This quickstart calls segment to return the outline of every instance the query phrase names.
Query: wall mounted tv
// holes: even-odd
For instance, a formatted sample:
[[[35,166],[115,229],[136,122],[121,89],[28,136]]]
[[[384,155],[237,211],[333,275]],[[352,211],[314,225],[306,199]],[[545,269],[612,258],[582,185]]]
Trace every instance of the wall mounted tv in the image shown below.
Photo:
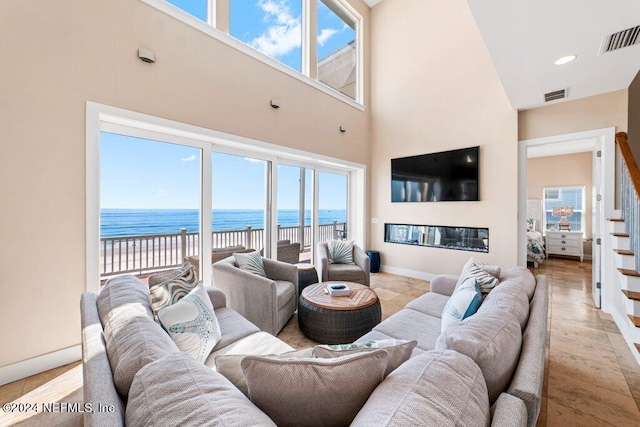
[[[479,146],[461,149],[394,159],[391,160],[391,192],[392,202],[432,202],[455,201],[479,201]]]

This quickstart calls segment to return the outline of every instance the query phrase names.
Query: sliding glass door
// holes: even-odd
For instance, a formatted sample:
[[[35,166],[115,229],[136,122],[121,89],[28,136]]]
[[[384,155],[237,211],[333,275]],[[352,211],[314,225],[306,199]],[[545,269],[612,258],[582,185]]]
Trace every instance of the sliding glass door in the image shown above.
[[[349,236],[348,217],[348,175],[321,171],[318,174],[318,199],[319,223],[318,242],[324,242],[334,239],[347,239]]]

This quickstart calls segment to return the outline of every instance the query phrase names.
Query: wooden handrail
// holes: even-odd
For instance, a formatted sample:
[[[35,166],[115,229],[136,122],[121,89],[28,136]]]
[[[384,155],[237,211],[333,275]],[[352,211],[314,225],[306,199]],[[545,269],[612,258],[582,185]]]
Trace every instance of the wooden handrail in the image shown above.
[[[618,144],[631,179],[632,184],[635,190],[637,198],[640,198],[640,170],[627,141],[627,132],[617,132],[616,135],[616,143]]]

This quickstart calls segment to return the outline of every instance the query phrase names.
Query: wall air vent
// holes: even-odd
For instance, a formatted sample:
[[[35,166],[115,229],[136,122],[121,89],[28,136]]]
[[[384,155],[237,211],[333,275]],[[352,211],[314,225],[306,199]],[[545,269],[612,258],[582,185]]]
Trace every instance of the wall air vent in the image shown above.
[[[567,97],[567,89],[561,89],[544,94],[545,103],[546,102],[548,102],[560,99],[563,99]]]
[[[600,53],[601,54],[617,50],[640,43],[640,26],[636,26],[604,37],[601,48]]]

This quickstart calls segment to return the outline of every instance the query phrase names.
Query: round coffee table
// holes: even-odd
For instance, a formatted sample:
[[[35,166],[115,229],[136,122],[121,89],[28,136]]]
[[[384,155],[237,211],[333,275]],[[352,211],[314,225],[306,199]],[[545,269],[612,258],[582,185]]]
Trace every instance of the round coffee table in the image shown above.
[[[323,282],[306,287],[299,298],[298,315],[299,326],[304,335],[318,343],[327,344],[339,344],[350,343],[367,333],[381,321],[381,305],[376,293],[368,287],[360,284],[349,282]],[[327,285],[332,283],[344,283],[350,288],[351,292],[349,296],[331,296],[324,292]]]

